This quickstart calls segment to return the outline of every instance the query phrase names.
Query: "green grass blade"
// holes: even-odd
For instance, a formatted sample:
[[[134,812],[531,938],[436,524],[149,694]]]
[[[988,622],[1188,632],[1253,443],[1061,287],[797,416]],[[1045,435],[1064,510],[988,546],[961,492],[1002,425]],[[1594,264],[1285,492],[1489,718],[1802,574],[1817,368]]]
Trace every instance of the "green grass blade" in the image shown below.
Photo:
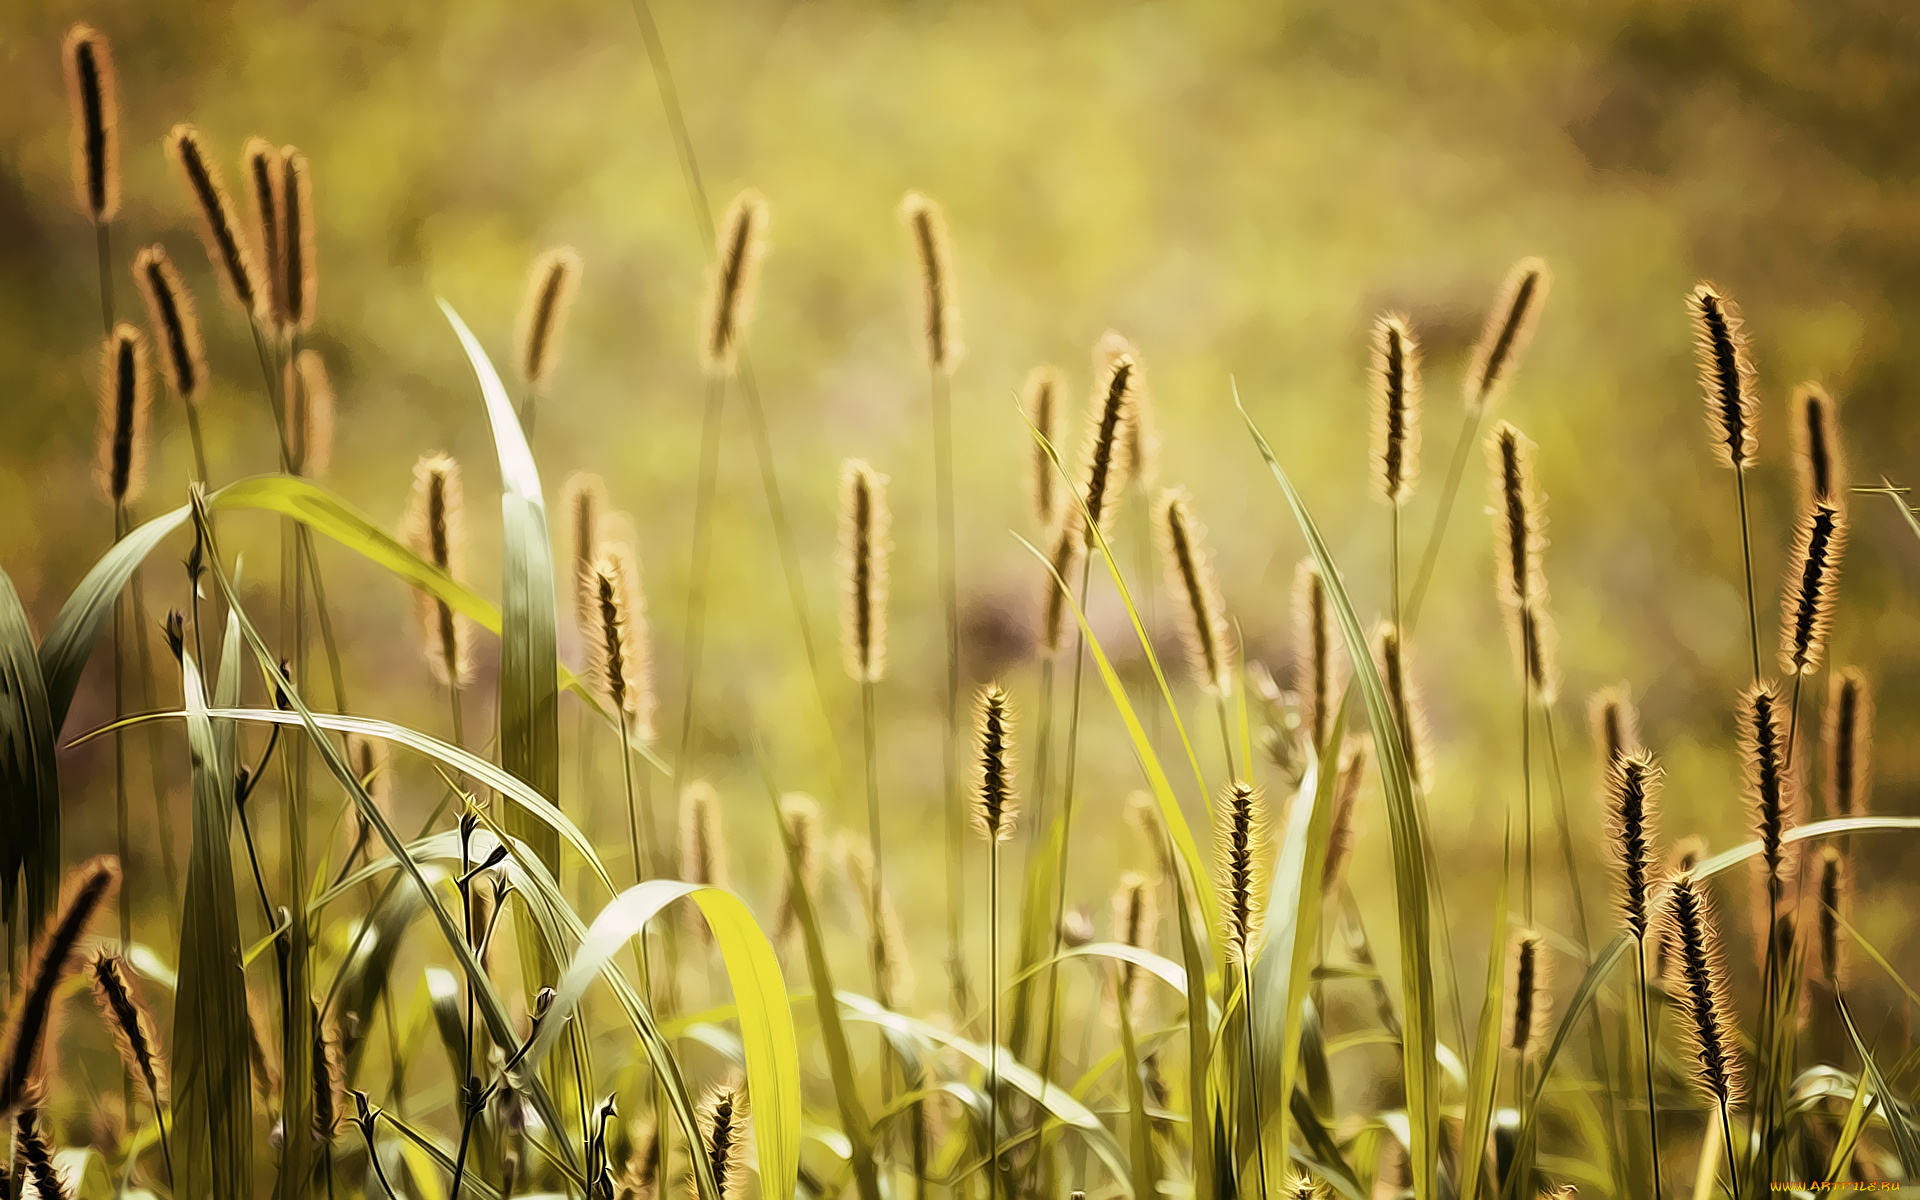
[[[1006,1044],[1018,1055],[1026,1049],[1033,1022],[1032,1015],[1038,970],[1043,969],[1054,942],[1051,925],[1052,905],[1049,899],[1057,894],[1059,873],[1064,852],[1065,817],[1056,815],[1048,824],[1044,835],[1030,854],[1016,936],[1015,974],[1009,982],[1012,986],[1011,1016]]]
[[[185,893],[173,1035],[173,1143],[176,1194],[223,1200],[250,1199],[253,1187],[251,1068],[247,1058],[248,1014],[230,844],[233,815],[233,766],[220,755],[198,668],[187,651],[182,664],[192,788],[192,836]]]
[[[1476,1200],[1486,1155],[1480,1151],[1488,1142],[1497,1084],[1500,1049],[1499,1032],[1504,1003],[1504,971],[1506,954],[1511,832],[1509,827],[1503,849],[1500,883],[1492,914],[1486,983],[1469,1075],[1463,1139],[1463,1178],[1459,1193],[1463,1200]]]
[[[1190,1158],[1197,1197],[1216,1196],[1215,1120],[1217,1113],[1210,1100],[1209,1089],[1213,1029],[1220,1023],[1209,1018],[1208,961],[1203,935],[1197,934],[1188,889],[1190,885],[1176,859],[1176,876],[1172,881],[1175,898],[1176,921],[1185,973],[1186,1023],[1188,1038],[1188,1093],[1190,1132]]]
[[[553,1003],[525,1055],[524,1069],[536,1070],[559,1037],[590,984],[607,972],[619,973],[613,960],[659,911],[678,900],[689,897],[697,904],[722,955],[735,1000],[744,1051],[763,1195],[791,1196],[797,1176],[801,1120],[800,1084],[796,1042],[787,993],[773,949],[744,904],[732,894],[717,888],[669,880],[650,880],[622,892],[597,915],[556,987]]]
[[[16,891],[24,874],[29,929],[40,929],[58,892],[60,876],[61,826],[55,742],[57,723],[51,714],[47,689],[28,618],[9,576],[0,570],[0,836],[0,920],[11,919]]]
[[[1407,755],[1383,685],[1366,650],[1368,642],[1337,565],[1308,510],[1279,463],[1270,445],[1240,402],[1236,388],[1235,401],[1266,464],[1281,487],[1322,574],[1349,653],[1353,679],[1360,687],[1372,726],[1390,826],[1404,1010],[1403,1068],[1410,1130],[1409,1154],[1415,1196],[1427,1200],[1438,1196],[1439,1103],[1435,1051],[1436,1037],[1431,924],[1421,818],[1413,792]]]
[[[1138,1186],[1145,1189],[1149,1195],[1157,1193],[1159,1174],[1155,1161],[1151,1124],[1147,1120],[1145,1096],[1128,997],[1122,996],[1116,1006],[1127,1103],[1129,1136],[1128,1145],[1132,1175]]]
[[[1920,1141],[1916,1140],[1915,1132],[1904,1111],[1905,1105],[1891,1088],[1879,1069],[1868,1047],[1859,1034],[1843,996],[1835,995],[1835,1002],[1849,1037],[1863,1064],[1864,1071],[1880,1101],[1880,1106],[1904,1173],[1908,1179],[1920,1178]]]

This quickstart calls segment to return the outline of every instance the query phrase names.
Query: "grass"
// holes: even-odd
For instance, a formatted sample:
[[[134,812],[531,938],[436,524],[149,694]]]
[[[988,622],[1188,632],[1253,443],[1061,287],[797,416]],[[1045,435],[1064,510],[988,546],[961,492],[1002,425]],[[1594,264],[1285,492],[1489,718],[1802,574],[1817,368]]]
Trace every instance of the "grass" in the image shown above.
[[[442,300],[499,465],[502,540],[497,587],[457,578],[318,480],[272,462],[198,461],[228,483],[154,478],[148,492],[175,506],[139,522],[116,499],[113,538],[38,639],[9,575],[0,575],[0,899],[10,1029],[0,1045],[3,1115],[46,1135],[86,1197],[426,1196],[769,1197],[1286,1195],[1528,1197],[1568,1183],[1598,1195],[1636,1195],[1697,1176],[1695,1193],[1757,1198],[1778,1179],[1920,1181],[1920,1142],[1905,1095],[1920,1058],[1898,1021],[1861,1018],[1860,989],[1817,988],[1801,967],[1819,921],[1913,996],[1894,966],[1789,877],[1768,877],[1761,939],[1719,932],[1738,968],[1703,953],[1695,975],[1649,978],[1647,938],[1587,910],[1579,883],[1534,870],[1535,824],[1554,824],[1566,861],[1593,812],[1577,811],[1554,734],[1555,692],[1534,675],[1536,595],[1520,587],[1522,735],[1492,910],[1459,922],[1489,954],[1480,990],[1453,954],[1428,785],[1414,765],[1413,722],[1369,654],[1362,609],[1405,613],[1408,650],[1467,459],[1457,450],[1412,590],[1401,596],[1401,498],[1382,534],[1389,594],[1344,571],[1286,463],[1232,388],[1251,451],[1237,469],[1273,480],[1263,537],[1305,542],[1352,672],[1319,745],[1302,728],[1297,695],[1255,686],[1235,614],[1285,597],[1219,594],[1183,496],[1166,505],[1171,583],[1115,553],[1149,517],[1100,466],[1073,480],[1049,439],[1025,425],[1071,500],[1061,518],[1088,543],[1077,573],[1030,543],[1035,568],[1076,622],[1072,707],[1057,720],[1052,662],[1013,662],[1008,674],[1044,697],[1035,721],[996,724],[991,793],[963,795],[954,728],[962,657],[953,520],[969,512],[951,457],[988,420],[1022,433],[1022,413],[973,412],[949,431],[949,350],[932,348],[935,535],[901,533],[890,570],[934,577],[940,647],[896,646],[890,676],[862,668],[858,741],[777,756],[767,735],[814,718],[752,700],[751,747],[697,745],[695,701],[734,703],[751,684],[702,659],[707,542],[724,395],[749,330],[729,317],[700,447],[695,584],[682,625],[680,740],[663,756],[565,658],[545,480],[561,467],[537,456],[481,338]],[[382,664],[380,690],[328,712],[307,682],[307,615],[317,616],[330,659],[361,650],[331,635],[316,537],[439,603],[497,641],[498,673],[455,701],[451,741],[379,715],[435,685],[411,664]],[[60,773],[60,752],[135,731],[184,748],[190,837],[183,885],[127,833],[124,765],[115,784],[123,922],[44,951],[65,880],[86,873],[63,815],[87,797]],[[799,950],[783,961],[749,895],[660,873],[665,834],[643,846],[635,796],[701,781],[721,757],[751,763],[770,804],[734,802],[733,819],[778,832],[771,854],[742,851],[728,876],[785,875]],[[1120,879],[1098,828],[1117,809],[1078,772],[1083,733],[1115,731],[1151,800],[1155,901],[1172,917],[1156,943],[1103,942],[1068,903],[1086,878]],[[153,673],[170,701],[84,729],[71,717],[89,658],[103,641],[120,663],[146,596],[179,596],[183,610]],[[1324,883],[1349,728],[1378,764],[1362,804],[1383,810],[1388,928]],[[155,1006],[160,1073],[128,1069],[111,1052],[115,1019],[58,982],[79,945],[121,948]],[[871,844],[865,922],[845,922],[847,884],[808,869],[780,801],[803,771],[836,781],[827,805]],[[1515,926],[1537,933],[1536,954],[1579,964],[1573,987],[1555,986],[1538,1053],[1503,1052],[1501,955]],[[944,693],[940,753],[913,764],[913,791],[935,798],[936,824],[914,828],[878,784],[878,761],[909,723],[890,711],[909,679]],[[937,889],[942,926],[908,933],[938,946],[952,972],[938,1002],[888,986],[885,883],[896,894]],[[755,394],[744,380],[811,697],[828,708],[812,643],[798,553]],[[1812,821],[1774,797],[1769,840],[1793,852],[1920,833],[1920,818],[1867,815]],[[277,606],[252,603],[224,534],[263,517],[289,527]],[[1701,1089],[1684,1027],[1722,986],[1743,1088]],[[401,750],[417,814],[389,811],[346,752],[348,734]],[[1093,462],[1123,442],[1138,381],[1121,372],[1091,404]],[[1745,507],[1746,448],[1736,456],[1751,665],[1759,676],[1752,547],[1789,538]],[[952,834],[990,794],[986,887],[961,890]],[[1020,730],[1044,730],[1028,800],[1034,834],[1007,842]],[[1758,843],[1723,849],[1691,873],[1726,911]],[[1154,612],[1186,607],[1191,681],[1161,663]],[[561,778],[619,780],[626,806],[562,805]],[[258,312],[244,317],[264,363],[298,341]],[[344,1092],[333,1093],[312,1030],[340,1029]],[[1743,379],[1708,368],[1709,411],[1736,412]],[[1203,852],[1193,813],[1233,825],[1223,851]],[[1495,342],[1519,344],[1512,297],[1492,305]],[[1495,390],[1481,380],[1458,445],[1470,443]],[[1480,1019],[1449,1041],[1438,1017],[1443,1002]],[[860,756],[865,793],[841,795],[839,761]],[[986,995],[970,997],[962,964],[985,952]],[[629,887],[601,857],[607,845],[633,857]],[[844,985],[861,959],[873,964],[874,995]],[[562,743],[560,710],[575,705],[584,736]],[[48,995],[65,1021],[20,1019]],[[1532,753],[1535,708],[1549,736],[1544,765]],[[1536,772],[1549,777],[1556,805],[1533,805]],[[1698,813],[1683,808],[1663,836],[1688,833]],[[732,1141],[744,1112],[750,1179]],[[671,923],[693,919],[710,937],[676,937]],[[1508,911],[1517,840],[1520,912]],[[1673,894],[1660,874],[1641,906]],[[166,763],[149,751],[163,807]],[[1817,639],[1793,665],[1820,667]],[[467,736],[461,706],[486,715]]]

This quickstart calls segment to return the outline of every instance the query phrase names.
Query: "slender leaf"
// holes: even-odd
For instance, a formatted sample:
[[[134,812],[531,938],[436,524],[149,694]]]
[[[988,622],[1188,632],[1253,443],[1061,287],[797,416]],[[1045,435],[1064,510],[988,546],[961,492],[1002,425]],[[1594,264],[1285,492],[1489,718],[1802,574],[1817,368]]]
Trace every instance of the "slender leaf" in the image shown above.
[[[14,897],[24,874],[29,929],[38,929],[49,915],[60,882],[61,822],[55,743],[56,731],[47,689],[28,618],[8,575],[0,570],[0,919],[9,919],[14,911]]]
[[[1835,994],[1835,1002],[1850,1040],[1862,1060],[1864,1071],[1881,1103],[1882,1112],[1905,1176],[1909,1179],[1920,1178],[1920,1140],[1916,1140],[1915,1132],[1903,1109],[1903,1102],[1892,1090],[1878,1068],[1869,1048],[1861,1038],[1843,996]]]
[[[1504,976],[1510,872],[1510,828],[1503,848],[1501,877],[1491,922],[1487,977],[1470,1070],[1464,1129],[1463,1181],[1459,1194],[1466,1200],[1476,1200],[1497,1088],[1500,1047],[1499,1031],[1504,1002]]]

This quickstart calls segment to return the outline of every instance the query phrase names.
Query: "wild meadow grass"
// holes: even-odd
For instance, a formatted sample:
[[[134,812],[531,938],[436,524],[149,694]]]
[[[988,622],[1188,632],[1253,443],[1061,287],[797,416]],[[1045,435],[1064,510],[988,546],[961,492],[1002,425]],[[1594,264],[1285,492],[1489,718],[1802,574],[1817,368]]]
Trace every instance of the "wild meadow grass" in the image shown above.
[[[1695,324],[1709,436],[1700,469],[1731,472],[1726,536],[1741,539],[1749,674],[1729,710],[1753,841],[1712,849],[1662,809],[1664,774],[1623,683],[1582,703],[1564,695],[1547,565],[1550,462],[1498,407],[1548,310],[1549,269],[1532,257],[1511,268],[1462,375],[1461,415],[1431,528],[1402,528],[1420,477],[1427,362],[1410,319],[1382,313],[1371,331],[1372,447],[1353,455],[1382,508],[1388,594],[1358,600],[1267,433],[1241,408],[1247,440],[1294,520],[1266,536],[1305,542],[1290,596],[1224,596],[1195,497],[1160,478],[1147,357],[1116,331],[1096,339],[1078,431],[1066,371],[1036,366],[1012,403],[955,421],[951,382],[963,364],[954,234],[936,200],[911,191],[897,210],[927,375],[933,533],[894,525],[888,491],[924,466],[844,458],[837,514],[788,509],[748,352],[774,203],[748,189],[707,225],[714,245],[696,351],[706,381],[685,597],[663,610],[607,482],[536,453],[537,413],[566,399],[562,362],[582,256],[558,246],[530,265],[508,382],[451,304],[440,304],[469,364],[502,479],[499,583],[470,578],[466,506],[492,503],[452,456],[421,446],[399,529],[369,518],[324,483],[335,430],[315,236],[327,169],[261,137],[241,149],[236,202],[211,139],[181,123],[165,141],[223,303],[199,306],[166,244],[123,245],[116,84],[108,39],[80,25],[65,40],[78,210],[93,227],[100,277],[98,486],[112,534],[43,635],[0,574],[0,915],[6,926],[0,1112],[10,1127],[7,1197],[654,1197],[1278,1197],[1749,1196],[1847,1181],[1920,1181],[1909,1037],[1861,1024],[1848,1000],[1863,971],[1913,989],[1851,922],[1857,839],[1912,836],[1920,818],[1873,815],[1874,665],[1829,661],[1851,507],[1882,491],[1920,533],[1898,488],[1849,488],[1837,405],[1812,383],[1789,401],[1800,510],[1787,529],[1755,522],[1746,475],[1763,457],[1756,376],[1735,300],[1705,282],[1673,307]],[[756,715],[819,731],[833,796],[800,794],[763,737],[736,751],[761,787],[722,796],[695,747],[701,707],[738,703],[706,658],[716,481],[727,405],[745,408],[816,712]],[[1496,904],[1463,912],[1460,871],[1434,849],[1434,742],[1422,705],[1420,613],[1445,546],[1484,537],[1510,647],[1516,781],[1486,787],[1504,806]],[[984,420],[1028,432],[1036,647],[1003,681],[963,685],[954,453]],[[366,559],[413,591],[418,662],[380,663],[381,688],[431,697],[440,718],[408,728],[348,702],[320,547]],[[908,826],[877,765],[898,719],[886,686],[902,673],[940,682],[940,752],[912,772],[939,819]],[[253,376],[279,444],[274,462],[210,459],[200,408],[209,376]],[[117,853],[82,861],[70,852],[62,751],[109,742]],[[840,746],[802,575],[838,575],[840,662],[859,695],[858,741]],[[893,575],[936,576],[942,654],[889,653]],[[1085,785],[1086,728],[1122,727],[1139,788],[1124,804]],[[1293,646],[1280,676],[1248,653],[1235,607],[1292,605]],[[192,477],[146,470],[156,388],[186,420]],[[111,655],[113,720],[81,729],[69,713],[95,651]],[[1753,544],[1789,547],[1771,655]],[[222,535],[265,514],[278,519],[278,561],[243,562]],[[1153,870],[1087,861],[1124,816]],[[1451,519],[1478,450],[1486,465],[1488,527]],[[1581,806],[1604,819],[1608,878],[1582,877]],[[255,361],[209,356],[202,323],[243,323]],[[793,526],[838,521],[836,561],[807,562]],[[905,928],[896,896],[939,895],[939,930]],[[162,743],[186,747],[188,803],[174,811]],[[729,848],[728,826],[768,830],[775,854],[754,859]],[[1183,672],[1157,654],[1156,607],[1180,629]],[[1384,875],[1356,878],[1352,853],[1363,838],[1387,846]],[[1598,778],[1562,770],[1584,716]],[[397,759],[431,771],[431,794],[399,799]],[[1107,877],[1103,932],[1074,881]],[[135,846],[135,806],[151,804],[161,848]],[[1391,894],[1391,924],[1363,921],[1360,894]],[[1118,641],[1096,636],[1095,603],[1125,614]],[[142,581],[159,579],[182,607],[154,613]],[[145,324],[117,315],[130,274]],[[129,765],[144,741],[151,786]]]

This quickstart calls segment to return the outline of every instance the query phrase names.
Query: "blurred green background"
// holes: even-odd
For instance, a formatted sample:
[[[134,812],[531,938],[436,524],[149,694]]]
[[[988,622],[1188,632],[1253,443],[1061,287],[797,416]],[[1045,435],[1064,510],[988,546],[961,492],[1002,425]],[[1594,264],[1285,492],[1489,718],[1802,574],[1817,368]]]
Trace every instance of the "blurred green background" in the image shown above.
[[[1821,379],[1840,397],[1853,482],[1912,482],[1916,431],[1906,394],[1920,351],[1905,335],[1920,308],[1919,18],[1909,4],[1598,0],[1592,3],[896,3],[660,2],[655,11],[714,208],[749,184],[770,197],[773,236],[750,347],[823,641],[834,632],[833,489],[840,458],[860,454],[892,476],[896,534],[893,675],[882,687],[882,786],[909,883],[897,886],[910,929],[938,929],[938,703],[943,674],[933,555],[928,406],[895,203],[912,186],[941,199],[953,225],[967,356],[955,382],[961,575],[972,675],[1002,674],[1032,711],[1027,645],[1039,583],[1021,482],[1028,451],[1013,395],[1030,365],[1058,361],[1082,391],[1094,338],[1117,327],[1141,346],[1164,440],[1161,481],[1185,484],[1212,531],[1223,589],[1253,658],[1285,664],[1288,584],[1303,543],[1231,406],[1232,379],[1327,531],[1364,615],[1384,609],[1387,515],[1367,494],[1366,332],[1379,311],[1405,310],[1426,345],[1426,463],[1407,542],[1423,541],[1459,421],[1458,381],[1481,317],[1512,260],[1541,254],[1555,275],[1535,346],[1501,409],[1539,443],[1565,686],[1558,719],[1568,788],[1597,910],[1603,855],[1582,711],[1593,688],[1627,679],[1670,771],[1666,828],[1727,846],[1744,836],[1730,714],[1747,669],[1732,483],[1709,459],[1683,294],[1711,277],[1745,306],[1764,403],[1754,497],[1763,654],[1770,661],[1794,494],[1784,401],[1801,379]],[[91,480],[98,323],[93,241],[72,200],[59,39],[75,19],[106,32],[119,65],[125,200],[115,242],[119,311],[138,312],[126,265],[138,245],[164,241],[200,297],[217,381],[204,406],[216,482],[271,468],[273,438],[245,328],[220,302],[161,137],[178,120],[205,130],[232,180],[247,135],[298,144],[312,160],[319,225],[319,349],[340,395],[330,487],[396,528],[416,455],[446,449],[467,464],[472,583],[498,595],[497,474],[476,386],[433,297],[455,305],[505,367],[527,263],[547,245],[574,244],[587,264],[560,370],[534,439],[551,501],[574,469],[599,471],[634,522],[654,624],[664,729],[674,731],[702,383],[694,350],[705,245],[632,9],[623,0],[21,3],[0,16],[0,554],[42,629],[106,540],[110,517]],[[744,421],[733,402],[726,429],[705,713],[696,766],[730,798],[741,891],[770,905],[765,809],[747,747],[766,737],[782,784],[835,794]],[[1475,454],[1415,650],[1439,750],[1435,823],[1458,918],[1490,897],[1504,811],[1518,785],[1516,687],[1493,595],[1483,460]],[[1874,808],[1912,812],[1920,544],[1883,497],[1857,497],[1837,624],[1835,661],[1865,666],[1881,689]],[[408,595],[385,574],[322,546],[354,709],[441,730],[445,711],[414,648]],[[1090,704],[1075,900],[1099,906],[1118,860],[1143,857],[1113,817],[1139,777],[1106,698]],[[1863,930],[1897,966],[1915,965],[1909,842],[1878,836],[1858,846]],[[90,747],[62,765],[93,808],[72,823],[73,853],[111,845],[110,758]],[[189,458],[178,408],[160,402],[146,514],[182,502]],[[275,522],[239,516],[226,523],[256,586],[273,575]],[[849,785],[858,780],[857,693],[830,670],[834,731]],[[149,605],[182,604],[181,546],[152,560]],[[99,662],[66,733],[106,720],[111,700]],[[604,813],[610,859],[625,842],[605,788],[568,806]],[[1362,884],[1385,859],[1383,819],[1359,848]],[[1111,598],[1095,614],[1116,653],[1132,642]],[[490,646],[468,726],[490,724]],[[939,995],[929,935],[919,994]],[[857,787],[835,809],[858,826]],[[1183,683],[1192,723],[1213,720]]]

